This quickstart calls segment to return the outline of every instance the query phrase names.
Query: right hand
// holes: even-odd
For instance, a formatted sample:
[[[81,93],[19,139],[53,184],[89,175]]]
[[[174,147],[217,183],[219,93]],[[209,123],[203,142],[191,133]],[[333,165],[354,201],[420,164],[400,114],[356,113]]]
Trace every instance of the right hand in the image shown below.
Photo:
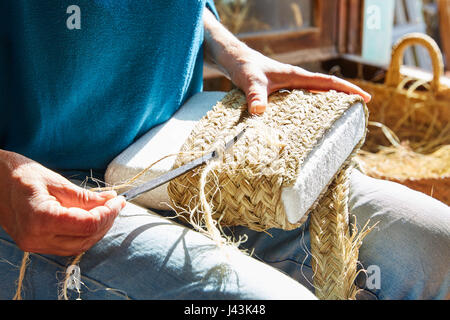
[[[2,151],[0,201],[0,223],[5,230],[23,251],[64,256],[77,255],[87,250],[102,238],[111,227],[117,215],[126,203],[124,197],[118,197],[114,191],[98,193],[87,190],[77,186],[62,176],[27,158],[15,153]]]

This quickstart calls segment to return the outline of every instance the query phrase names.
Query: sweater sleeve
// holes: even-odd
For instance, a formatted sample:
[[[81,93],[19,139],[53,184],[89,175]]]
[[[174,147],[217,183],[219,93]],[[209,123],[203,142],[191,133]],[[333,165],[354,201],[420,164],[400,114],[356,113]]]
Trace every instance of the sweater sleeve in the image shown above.
[[[220,21],[220,17],[214,3],[214,0],[206,0],[206,7],[214,14],[216,18]]]

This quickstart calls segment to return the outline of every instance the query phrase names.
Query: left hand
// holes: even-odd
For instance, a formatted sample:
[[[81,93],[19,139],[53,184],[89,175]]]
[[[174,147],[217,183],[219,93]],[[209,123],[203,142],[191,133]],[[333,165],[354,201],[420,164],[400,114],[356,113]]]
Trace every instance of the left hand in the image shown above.
[[[235,57],[236,64],[229,66],[228,73],[232,82],[241,89],[243,90],[247,98],[249,112],[253,114],[259,114],[264,112],[267,106],[267,97],[272,93],[281,89],[290,89],[299,88],[316,91],[323,91],[334,90],[351,94],[356,94],[361,95],[366,103],[370,101],[371,96],[363,90],[349,82],[334,76],[318,73],[313,73],[305,70],[299,67],[281,63],[265,56],[254,50],[247,47],[242,50],[239,57]]]
[[[205,29],[205,46],[206,58],[213,63],[237,86],[244,91],[247,97],[248,109],[251,114],[259,114],[265,111],[269,94],[281,89],[290,89],[299,88],[308,90],[321,91],[334,90],[351,94],[360,94],[367,103],[372,97],[363,90],[349,82],[333,76],[310,72],[298,67],[282,63],[269,58],[250,48],[239,40],[218,21],[210,11],[205,9],[203,18]]]

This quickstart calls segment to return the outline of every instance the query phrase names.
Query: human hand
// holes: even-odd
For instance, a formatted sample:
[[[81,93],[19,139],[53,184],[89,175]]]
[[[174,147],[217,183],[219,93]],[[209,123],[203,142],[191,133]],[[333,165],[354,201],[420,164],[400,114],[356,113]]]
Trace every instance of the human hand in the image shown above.
[[[117,215],[126,203],[123,197],[117,197],[116,192],[95,193],[77,186],[58,174],[31,160],[18,154],[1,151],[0,171],[2,175],[0,195],[0,223],[5,230],[23,251],[64,256],[76,255],[87,250],[102,238],[111,227]]]
[[[228,65],[228,73],[232,82],[241,89],[243,90],[246,95],[248,104],[248,111],[252,114],[259,114],[264,112],[267,106],[268,95],[280,89],[294,89],[296,88],[314,91],[325,91],[334,90],[351,94],[357,94],[363,97],[366,103],[370,101],[371,97],[370,95],[355,85],[337,77],[319,73],[313,73],[292,65],[284,64],[269,58],[250,48],[246,47],[235,51],[235,63]]]
[[[204,10],[203,18],[205,30],[205,56],[207,60],[215,65],[238,87],[245,92],[248,104],[248,109],[251,114],[258,114],[264,112],[267,106],[267,98],[269,94],[281,89],[303,89],[315,91],[325,91],[334,90],[352,94],[360,94],[366,102],[370,101],[371,96],[355,85],[338,77],[317,73],[309,72],[301,68],[273,60],[250,48],[239,40],[220,23],[209,10]]]

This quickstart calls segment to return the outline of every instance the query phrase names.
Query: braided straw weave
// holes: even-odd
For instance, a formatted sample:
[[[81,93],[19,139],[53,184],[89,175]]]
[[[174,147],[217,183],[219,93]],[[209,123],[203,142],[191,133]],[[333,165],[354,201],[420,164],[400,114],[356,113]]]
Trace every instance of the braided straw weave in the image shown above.
[[[262,116],[250,116],[247,111],[245,95],[237,90],[232,90],[204,117],[200,120],[183,146],[181,155],[176,160],[176,167],[197,158],[199,153],[220,149],[231,138],[246,128],[245,134],[237,141],[230,152],[222,153],[218,164],[214,165],[209,178],[204,185],[199,184],[204,166],[183,175],[169,183],[168,193],[180,213],[194,213],[201,217],[203,213],[200,198],[200,188],[204,188],[205,193],[213,208],[212,217],[222,226],[232,226],[241,225],[257,231],[264,231],[271,228],[290,230],[297,228],[305,222],[309,213],[313,213],[310,226],[314,263],[316,294],[322,299],[348,299],[354,297],[355,290],[353,281],[356,276],[356,268],[359,246],[352,245],[352,239],[349,234],[347,201],[348,197],[348,173],[349,163],[364,141],[360,142],[337,175],[302,220],[292,225],[287,219],[281,197],[282,189],[293,185],[306,157],[339,117],[355,103],[360,102],[365,106],[363,100],[358,96],[331,91],[326,93],[312,93],[301,90],[283,91],[272,94],[269,98],[269,106]]]
[[[357,265],[359,249],[366,234],[370,232],[373,227],[366,229],[366,225],[362,230],[361,233],[357,233],[356,226],[351,235],[347,219],[349,215],[348,208],[349,176],[352,166],[347,166],[340,171],[320,201],[320,205],[316,206],[311,214],[310,227],[311,250],[313,255],[312,264],[314,274],[314,285],[316,289],[316,296],[320,299],[328,300],[351,299],[355,299],[356,293],[356,287],[354,284],[357,274]]]

